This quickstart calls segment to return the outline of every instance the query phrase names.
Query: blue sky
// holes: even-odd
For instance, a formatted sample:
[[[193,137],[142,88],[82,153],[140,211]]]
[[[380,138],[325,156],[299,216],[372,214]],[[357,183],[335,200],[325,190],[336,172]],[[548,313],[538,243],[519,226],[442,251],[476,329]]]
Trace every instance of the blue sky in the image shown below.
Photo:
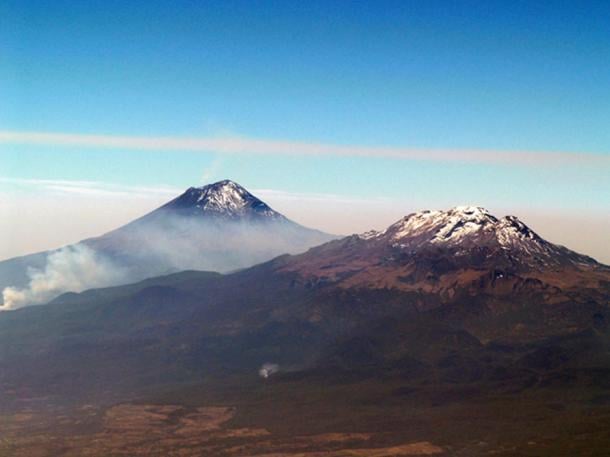
[[[99,199],[114,192],[141,213],[175,190],[228,176],[252,189],[268,190],[271,199],[284,195],[325,203],[319,196],[352,201],[352,206],[336,212],[341,225],[314,212],[300,214],[299,204],[282,208],[293,218],[334,231],[350,231],[344,220],[385,200],[388,215],[370,223],[390,222],[390,216],[425,207],[442,208],[465,203],[481,204],[499,212],[538,215],[546,211],[565,222],[558,225],[536,222],[560,241],[572,242],[577,218],[597,226],[593,243],[582,248],[593,254],[607,250],[610,207],[610,8],[607,2],[459,1],[283,2],[235,1],[203,2],[49,1],[5,0],[0,6],[0,131],[21,136],[0,139],[0,215],[15,214],[18,199],[35,198],[51,205],[78,192],[61,195],[48,181],[84,181],[90,184],[70,187],[90,196],[107,185]],[[290,147],[268,154],[263,151],[185,150],[179,146],[183,138],[243,138],[295,144],[328,146],[330,152],[319,155],[297,153]],[[132,148],[124,142],[104,147],[80,140],[69,146],[55,140],[33,142],[26,132],[114,137],[172,138],[167,149]],[[438,160],[389,157],[382,148],[444,151]],[[164,190],[151,199],[129,199],[128,186]],[[540,161],[494,159],[512,150],[540,156]],[[366,156],[333,153],[335,145],[371,149]],[[83,234],[107,228],[92,220]],[[463,151],[479,151],[485,160],[474,160]],[[60,242],[54,239],[35,243],[37,247]],[[557,152],[570,154],[571,160],[558,160]],[[15,221],[10,236],[18,237]]]

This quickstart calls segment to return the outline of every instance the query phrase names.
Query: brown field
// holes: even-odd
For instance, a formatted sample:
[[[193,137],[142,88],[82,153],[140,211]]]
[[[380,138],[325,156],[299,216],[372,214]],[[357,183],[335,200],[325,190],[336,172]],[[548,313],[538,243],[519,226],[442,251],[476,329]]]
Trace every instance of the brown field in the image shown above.
[[[526,392],[497,394],[481,392],[473,385],[460,386],[416,384],[390,378],[321,384],[311,379],[244,384],[219,384],[201,385],[149,396],[136,401],[104,406],[87,405],[59,408],[43,401],[25,403],[17,410],[0,414],[0,457],[135,457],[139,456],[222,457],[388,457],[425,455],[474,457],[481,456],[607,456],[610,440],[610,402],[604,392],[593,389],[556,389],[551,386]]]
[[[2,416],[2,428],[0,444],[0,455],[17,457],[136,456],[172,456],[189,457],[211,455],[277,457],[349,457],[368,456],[373,457],[396,456],[436,455],[443,453],[443,449],[428,442],[418,442],[392,446],[371,448],[365,446],[373,436],[363,433],[330,433],[296,437],[289,439],[274,439],[266,429],[246,428],[233,428],[226,424],[235,414],[235,408],[214,406],[191,409],[176,405],[122,404],[110,408],[102,413],[89,405],[74,413],[70,417],[60,414],[54,416],[24,413]],[[87,421],[95,430],[77,432]],[[57,429],[58,425],[65,427],[63,432]]]

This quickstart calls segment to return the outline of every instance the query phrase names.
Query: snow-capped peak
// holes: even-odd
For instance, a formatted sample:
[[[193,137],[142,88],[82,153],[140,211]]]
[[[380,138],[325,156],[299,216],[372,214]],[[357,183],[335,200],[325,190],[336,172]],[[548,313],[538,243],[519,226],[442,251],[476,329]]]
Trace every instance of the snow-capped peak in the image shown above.
[[[233,181],[228,180],[224,180],[216,183],[200,187],[193,189],[199,194],[196,202],[196,206],[205,209],[219,211],[238,211],[242,208],[247,205],[253,196],[245,189]]]
[[[458,206],[445,211],[433,211],[427,210],[410,214],[389,227],[385,231],[373,237],[384,239],[391,244],[398,247],[411,249],[426,243],[436,245],[459,246],[463,247],[487,245],[509,248],[526,243],[531,244],[540,244],[545,242],[540,237],[514,216],[507,216],[501,219],[497,218],[484,208],[476,206]],[[360,235],[364,239],[372,239],[371,233]],[[526,247],[528,251],[537,249],[534,245]]]
[[[415,252],[421,249],[432,249],[437,248],[453,251],[455,256],[463,256],[474,250],[487,249],[489,253],[500,252],[516,261],[527,264],[539,264],[550,265],[568,261],[573,262],[590,263],[592,260],[544,240],[515,216],[508,216],[498,219],[484,208],[476,206],[458,206],[445,211],[433,211],[427,210],[410,214],[390,226],[384,232],[368,232],[358,236],[365,241],[390,246],[406,252]]]
[[[177,210],[194,214],[207,214],[228,217],[269,217],[279,219],[283,219],[282,215],[276,212],[262,201],[250,193],[243,187],[231,180],[223,180],[215,183],[199,187],[192,187],[174,200],[165,205],[165,209]]]
[[[475,206],[461,205],[463,206],[457,206],[448,211],[450,213],[463,215],[465,217],[469,218],[473,218],[490,217],[491,215],[489,211],[483,207]]]
[[[406,238],[423,237],[430,241],[446,241],[460,238],[466,234],[476,232],[492,224],[497,223],[497,219],[482,207],[470,206],[458,206],[447,211],[431,211],[427,210],[410,214],[389,227],[385,232],[393,241],[398,242]]]
[[[368,231],[357,235],[357,236],[362,239],[367,240],[371,239],[376,238],[382,235],[383,232],[380,232],[376,230],[370,230]]]
[[[544,242],[544,240],[516,217],[511,215],[503,217],[499,222],[497,231],[498,235],[498,240],[503,246],[507,247],[512,245],[516,242],[522,242],[533,241],[539,243]]]

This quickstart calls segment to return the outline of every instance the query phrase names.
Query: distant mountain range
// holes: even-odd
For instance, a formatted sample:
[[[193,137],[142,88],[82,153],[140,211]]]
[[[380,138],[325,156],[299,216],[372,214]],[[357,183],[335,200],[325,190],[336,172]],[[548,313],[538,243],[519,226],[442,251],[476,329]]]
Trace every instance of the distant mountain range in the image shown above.
[[[450,210],[410,214],[382,232],[371,232],[330,241],[298,255],[288,255],[230,274],[188,271],[124,286],[62,295],[48,305],[0,314],[0,386],[73,398],[129,395],[140,390],[235,374],[252,374],[269,362],[281,373],[312,373],[332,368],[333,373],[387,370],[462,382],[520,383],[532,376],[546,376],[547,368],[577,370],[594,367],[610,371],[609,330],[610,268],[568,249],[545,241],[515,217],[497,218],[480,207],[458,207]],[[111,252],[115,242],[124,247],[142,225],[162,226],[166,212],[184,211],[190,217],[202,210],[219,224],[243,214],[311,236],[311,232],[294,225],[231,182],[213,185],[228,192],[212,192],[213,200],[209,198],[210,188],[188,190],[184,195],[136,222],[95,241],[95,248]],[[75,387],[73,375],[81,381]],[[545,353],[554,354],[550,362]]]
[[[317,230],[306,228],[288,219],[233,181],[225,180],[201,187],[192,187],[173,200],[137,220],[99,237],[88,239],[64,248],[11,259],[0,262],[0,290],[11,287],[4,295],[5,303],[12,297],[14,307],[44,302],[63,292],[127,283],[158,275],[191,269],[225,272],[254,265],[285,253],[297,253],[336,237]]]

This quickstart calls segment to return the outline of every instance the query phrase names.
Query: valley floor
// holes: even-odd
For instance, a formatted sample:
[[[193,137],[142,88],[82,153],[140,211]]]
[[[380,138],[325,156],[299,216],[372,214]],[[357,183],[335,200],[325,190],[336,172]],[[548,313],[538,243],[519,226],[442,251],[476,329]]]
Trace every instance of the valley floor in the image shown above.
[[[18,409],[0,414],[0,456],[5,457],[70,457],[157,456],[366,457],[433,455],[438,456],[607,456],[610,445],[610,397],[602,392],[580,388],[533,388],[518,392],[490,393],[473,384],[462,385],[410,383],[398,378],[325,381],[321,379],[278,379],[268,380],[237,380],[193,386],[143,396],[136,400],[109,405],[52,406],[51,401],[22,402]]]

